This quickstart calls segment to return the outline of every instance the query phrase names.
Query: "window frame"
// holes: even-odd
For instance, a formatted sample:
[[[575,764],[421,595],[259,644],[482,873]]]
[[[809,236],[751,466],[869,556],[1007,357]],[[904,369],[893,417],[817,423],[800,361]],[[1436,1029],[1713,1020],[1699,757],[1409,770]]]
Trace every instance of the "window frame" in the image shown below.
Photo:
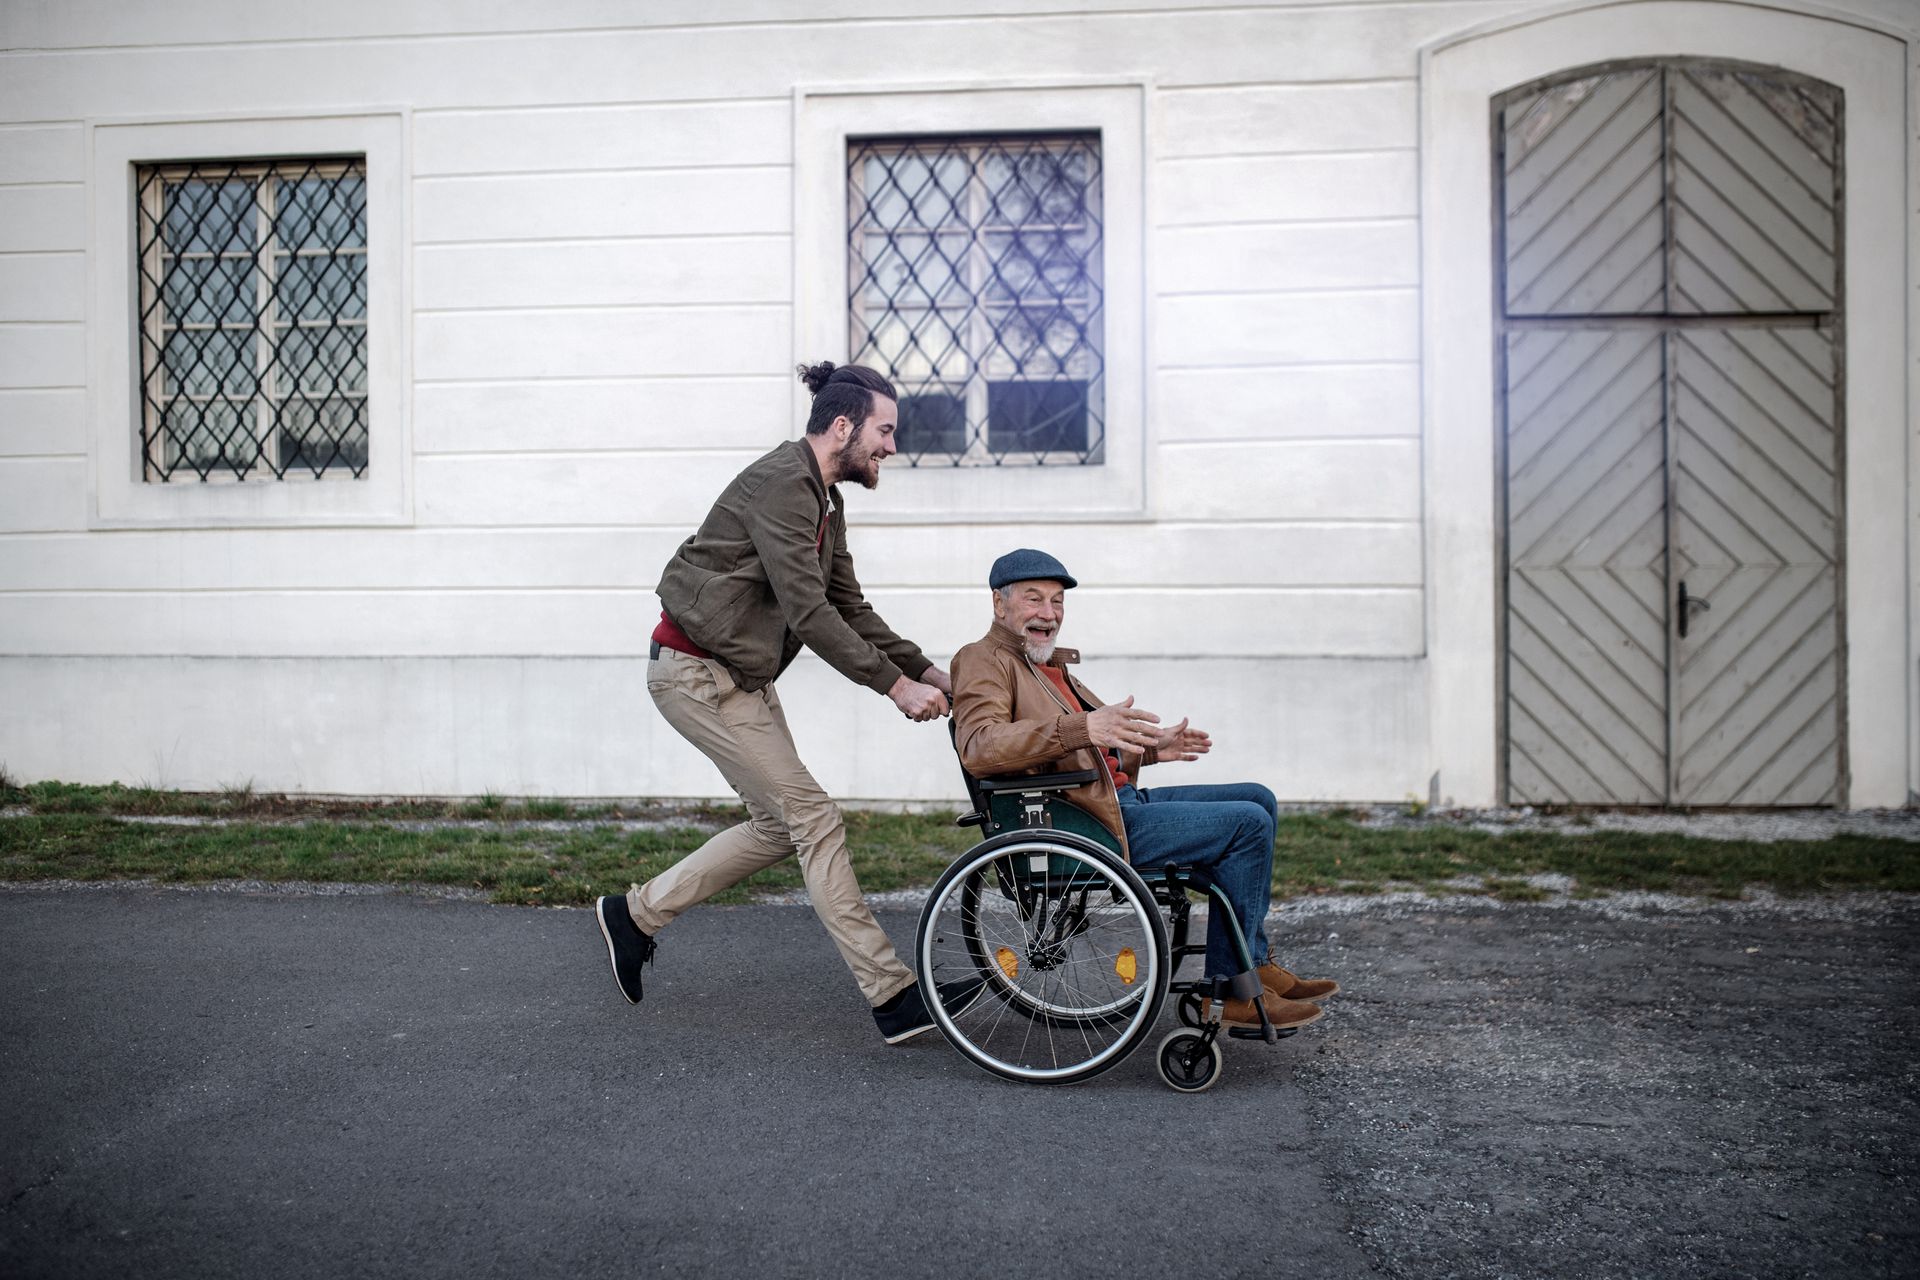
[[[1086,132],[1100,135],[1103,220],[1101,275],[1105,290],[1102,341],[1106,406],[1104,461],[1098,465],[890,467],[878,491],[861,496],[861,519],[881,523],[917,523],[1146,518],[1148,502],[1145,468],[1151,360],[1145,315],[1150,289],[1147,225],[1150,84],[1145,78],[1078,83],[996,84],[974,88],[935,86],[796,87],[794,165],[795,363],[849,359],[848,141],[862,138]],[[805,392],[796,387],[794,435],[805,421]]]
[[[88,122],[91,287],[87,320],[91,401],[89,453],[90,528],[189,528],[401,525],[413,523],[409,386],[408,112],[394,109],[339,115],[258,116],[179,120],[97,120]],[[363,477],[202,483],[194,476],[160,484],[146,480],[140,440],[144,420],[139,381],[136,179],[140,167],[189,163],[211,164],[363,158],[366,166],[368,237],[367,361],[368,466]]]
[[[155,438],[170,433],[163,423],[169,408],[178,401],[200,399],[184,388],[167,395],[169,328],[176,334],[204,327],[219,331],[234,327],[222,315],[208,325],[171,314],[166,301],[167,259],[178,264],[205,253],[169,245],[164,235],[167,189],[206,165],[136,165],[136,192],[140,207],[136,219],[143,245],[136,281],[140,327],[141,380],[144,386],[141,421],[143,479],[148,483],[331,483],[358,478],[351,461],[336,457],[317,475],[307,463],[291,464],[277,474],[274,462],[254,461],[240,474],[224,459],[203,475],[184,458],[168,468],[154,463]],[[275,403],[303,397],[300,387],[281,387],[279,354],[290,333],[318,327],[313,322],[285,315],[278,286],[282,258],[290,269],[300,257],[361,258],[360,276],[365,277],[366,244],[288,250],[275,236],[278,206],[291,171],[332,181],[357,176],[364,194],[366,164],[358,157],[244,162],[227,167],[225,180],[260,183],[262,191],[247,202],[252,225],[253,307],[245,329],[262,337],[254,356],[254,391],[244,398],[252,404],[256,425],[252,433],[260,457],[279,454],[287,435]],[[359,329],[364,364],[366,319],[363,298],[360,317],[334,315],[325,322],[327,329]],[[366,392],[334,385],[322,399],[366,401]],[[229,255],[217,249],[211,257],[217,262]],[[145,362],[151,352],[158,357],[150,369]],[[233,399],[218,391],[206,399]],[[145,243],[149,228],[161,228]],[[169,444],[160,440],[163,458]]]
[[[1093,377],[1083,380],[1034,378],[992,379],[989,368],[994,340],[993,310],[1028,311],[1031,304],[1015,296],[1000,304],[987,297],[987,277],[996,267],[987,245],[993,234],[1005,234],[1012,243],[1028,235],[1041,236],[1069,228],[1019,225],[997,232],[986,225],[990,197],[980,173],[982,158],[995,144],[1012,153],[1034,144],[1090,145],[1099,166],[1101,141],[1099,134],[1049,133],[978,135],[917,135],[911,138],[850,138],[848,148],[866,156],[934,145],[943,153],[960,151],[971,173],[964,190],[966,247],[964,265],[966,358],[972,370],[960,383],[964,425],[979,431],[957,451],[931,449],[906,466],[1099,466],[1105,464],[1104,388],[1106,380],[1105,353],[1098,348],[1101,332],[1093,332],[1092,354],[1099,367]],[[1090,438],[1085,449],[1007,450],[996,456],[993,447],[993,388],[1046,385],[1079,386],[1082,397],[1082,416]],[[1099,225],[1095,251],[1087,260],[1088,296],[1082,304],[1060,303],[1061,310],[1088,315],[1105,313],[1103,172],[1099,173],[1090,215]],[[871,273],[873,266],[862,237],[877,233],[864,220],[855,224],[854,202],[872,198],[850,156],[848,168],[849,273]],[[865,349],[857,344],[860,329],[873,330],[860,300],[864,285],[849,293],[849,352],[857,361]],[[906,319],[910,309],[895,307],[891,297],[881,311]],[[934,239],[961,233],[932,227],[923,233]],[[935,299],[931,311],[952,311]],[[881,229],[890,246],[897,243],[891,232]],[[1070,456],[1082,452],[1089,454],[1083,461]],[[944,379],[942,385],[950,390],[957,384]],[[1083,332],[1097,328],[1081,322]],[[1093,431],[1097,403],[1098,432]],[[959,336],[950,319],[947,328]]]

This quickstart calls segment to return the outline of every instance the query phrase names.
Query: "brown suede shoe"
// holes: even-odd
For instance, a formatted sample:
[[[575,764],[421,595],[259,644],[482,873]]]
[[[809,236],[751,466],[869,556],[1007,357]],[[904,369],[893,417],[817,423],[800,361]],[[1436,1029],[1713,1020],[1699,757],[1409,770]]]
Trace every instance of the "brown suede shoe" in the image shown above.
[[[1304,980],[1274,963],[1269,962],[1259,966],[1257,971],[1264,989],[1286,1000],[1299,1001],[1316,1001],[1323,1000],[1340,992],[1339,984],[1332,980]]]
[[[1296,1028],[1310,1024],[1323,1016],[1324,1011],[1315,1004],[1284,999],[1269,992],[1263,992],[1262,999],[1269,1019],[1276,1029]],[[1223,1002],[1221,1017],[1224,1026],[1258,1028],[1260,1024],[1258,1014],[1251,1000],[1228,999]],[[1211,1000],[1203,999],[1200,1008],[1200,1021],[1210,1020]]]

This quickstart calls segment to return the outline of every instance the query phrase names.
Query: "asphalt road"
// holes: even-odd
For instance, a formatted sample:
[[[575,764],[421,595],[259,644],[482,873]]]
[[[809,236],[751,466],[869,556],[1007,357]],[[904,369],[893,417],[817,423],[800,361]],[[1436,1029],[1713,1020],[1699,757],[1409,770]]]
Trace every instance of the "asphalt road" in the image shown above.
[[[1282,923],[1281,956],[1349,985],[1322,1023],[1275,1047],[1232,1043],[1221,1086],[1190,1098],[1161,1087],[1145,1052],[1089,1085],[1047,1090],[993,1080],[930,1035],[887,1049],[811,912],[779,906],[698,909],[668,931],[639,1009],[616,995],[591,914],[393,895],[115,888],[0,890],[0,1275],[32,1276],[610,1276],[637,1273],[869,1276],[1374,1275],[1911,1275],[1920,1270],[1915,903],[1621,911],[1449,904],[1296,910]],[[913,915],[887,911],[882,922],[904,944]]]

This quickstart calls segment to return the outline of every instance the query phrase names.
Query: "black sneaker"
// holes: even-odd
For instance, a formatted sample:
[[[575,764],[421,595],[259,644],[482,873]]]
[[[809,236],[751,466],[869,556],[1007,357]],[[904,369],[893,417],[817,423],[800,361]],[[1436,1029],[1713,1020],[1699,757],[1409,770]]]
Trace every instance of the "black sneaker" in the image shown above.
[[[874,1018],[887,1044],[897,1044],[933,1028],[936,1024],[925,1004],[920,985],[916,982],[873,1010]],[[938,984],[937,991],[942,1006],[952,1018],[960,1015],[977,1000],[985,985],[983,981],[977,980]]]
[[[596,904],[596,917],[607,944],[610,961],[618,987],[630,1004],[638,1004],[642,997],[641,967],[652,959],[656,946],[654,938],[640,930],[630,915],[624,895],[600,897]]]

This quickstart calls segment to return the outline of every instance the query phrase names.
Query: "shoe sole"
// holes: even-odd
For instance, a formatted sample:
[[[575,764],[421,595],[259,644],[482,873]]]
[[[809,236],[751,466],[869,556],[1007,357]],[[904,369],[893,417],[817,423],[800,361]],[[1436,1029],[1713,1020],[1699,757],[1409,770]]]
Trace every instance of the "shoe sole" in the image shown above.
[[[890,1046],[902,1043],[933,1029],[935,1024],[931,1023],[891,1036],[883,1036],[884,1043]]]
[[[597,922],[607,946],[610,966],[613,971],[617,987],[630,1005],[636,1005],[641,1001],[638,997],[628,994],[624,985],[620,980],[617,957],[614,943],[605,913],[605,904],[609,899],[604,897],[596,901],[595,912]]]

